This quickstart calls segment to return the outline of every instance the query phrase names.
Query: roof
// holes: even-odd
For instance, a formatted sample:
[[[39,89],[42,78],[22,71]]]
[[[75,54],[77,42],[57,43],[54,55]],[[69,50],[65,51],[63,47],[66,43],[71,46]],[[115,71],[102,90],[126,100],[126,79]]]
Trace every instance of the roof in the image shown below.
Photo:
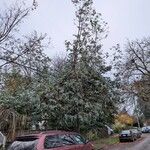
[[[48,135],[46,134],[51,135],[64,134],[68,133],[71,134],[78,134],[74,132],[70,132],[58,130],[52,130],[50,131],[46,131],[34,134],[29,134],[20,136],[15,139],[19,138],[19,139],[24,137],[29,138],[38,138],[42,136],[43,135]]]

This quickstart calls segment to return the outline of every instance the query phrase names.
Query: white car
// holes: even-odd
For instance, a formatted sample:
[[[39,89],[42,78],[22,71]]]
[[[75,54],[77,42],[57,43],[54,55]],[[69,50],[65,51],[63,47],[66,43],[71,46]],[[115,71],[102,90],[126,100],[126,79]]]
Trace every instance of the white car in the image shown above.
[[[142,132],[145,133],[150,133],[150,126],[144,126],[146,127],[142,127]]]

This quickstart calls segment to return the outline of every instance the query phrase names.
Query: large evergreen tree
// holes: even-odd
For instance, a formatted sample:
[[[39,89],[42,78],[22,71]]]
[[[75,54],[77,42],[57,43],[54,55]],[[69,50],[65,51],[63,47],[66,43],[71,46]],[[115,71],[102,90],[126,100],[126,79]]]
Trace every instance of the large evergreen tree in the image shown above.
[[[115,97],[114,84],[110,79],[105,77],[104,74],[108,71],[110,71],[111,67],[107,67],[105,64],[102,53],[102,41],[107,35],[107,24],[101,19],[101,15],[97,13],[93,7],[93,0],[72,0],[72,2],[75,6],[76,10],[76,22],[77,32],[74,36],[73,42],[66,41],[66,44],[68,52],[68,58],[65,65],[61,69],[59,73],[59,78],[56,78],[55,83],[55,89],[56,93],[53,98],[60,102],[61,106],[59,110],[60,112],[57,123],[64,127],[72,128],[79,131],[83,127],[88,127],[101,126],[113,120],[113,116],[115,112],[116,103],[118,99]]]

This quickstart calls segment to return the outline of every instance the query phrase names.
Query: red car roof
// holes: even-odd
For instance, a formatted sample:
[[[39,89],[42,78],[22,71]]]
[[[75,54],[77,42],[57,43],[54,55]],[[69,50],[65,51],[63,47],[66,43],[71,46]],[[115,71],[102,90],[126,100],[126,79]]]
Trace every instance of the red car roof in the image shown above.
[[[32,134],[23,135],[16,138],[27,137],[31,137],[38,138],[42,136],[43,135],[48,135],[46,134],[51,135],[64,134],[78,134],[74,132],[70,132],[58,130],[52,130],[50,131],[46,131],[38,133]]]

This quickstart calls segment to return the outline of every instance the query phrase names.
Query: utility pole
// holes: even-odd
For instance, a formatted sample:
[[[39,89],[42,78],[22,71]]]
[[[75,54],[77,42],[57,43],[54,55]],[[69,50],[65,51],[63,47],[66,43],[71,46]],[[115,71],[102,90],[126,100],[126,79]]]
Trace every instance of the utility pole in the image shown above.
[[[138,124],[138,128],[142,128],[140,126],[139,116],[138,112],[137,105],[136,97],[134,95],[133,97],[134,101],[135,111],[136,119]]]

